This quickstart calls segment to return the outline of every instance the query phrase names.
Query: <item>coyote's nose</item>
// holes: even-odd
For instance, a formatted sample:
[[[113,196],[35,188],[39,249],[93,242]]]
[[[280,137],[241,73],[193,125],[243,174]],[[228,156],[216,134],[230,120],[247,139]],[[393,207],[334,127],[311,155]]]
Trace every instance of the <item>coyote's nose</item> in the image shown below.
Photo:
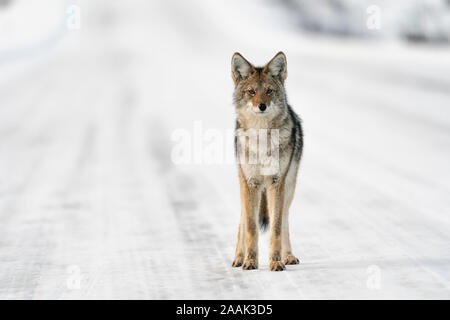
[[[266,104],[262,103],[259,105],[259,109],[262,111],[265,111],[267,107]]]

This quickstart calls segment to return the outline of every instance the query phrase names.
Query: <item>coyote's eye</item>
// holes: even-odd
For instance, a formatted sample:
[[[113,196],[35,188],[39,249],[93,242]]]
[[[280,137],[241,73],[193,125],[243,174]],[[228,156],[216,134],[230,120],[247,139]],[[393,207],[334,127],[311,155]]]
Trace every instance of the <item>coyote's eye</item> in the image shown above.
[[[270,88],[269,87],[266,91],[266,94],[269,95],[273,93],[273,90]]]
[[[250,96],[254,96],[256,93],[254,89],[250,89],[247,91]]]

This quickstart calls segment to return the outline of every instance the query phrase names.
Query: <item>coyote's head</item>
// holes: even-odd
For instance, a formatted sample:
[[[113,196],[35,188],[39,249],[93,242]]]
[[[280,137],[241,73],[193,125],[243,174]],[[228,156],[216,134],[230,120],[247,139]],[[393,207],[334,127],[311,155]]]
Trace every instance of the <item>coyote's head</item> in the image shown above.
[[[287,66],[286,57],[283,52],[279,52],[263,67],[255,67],[240,54],[236,52],[232,58],[232,77],[235,84],[234,98],[234,102],[239,116],[246,118],[257,116],[269,120],[273,119],[286,112],[287,108],[286,96],[284,86],[284,82],[287,76]]]

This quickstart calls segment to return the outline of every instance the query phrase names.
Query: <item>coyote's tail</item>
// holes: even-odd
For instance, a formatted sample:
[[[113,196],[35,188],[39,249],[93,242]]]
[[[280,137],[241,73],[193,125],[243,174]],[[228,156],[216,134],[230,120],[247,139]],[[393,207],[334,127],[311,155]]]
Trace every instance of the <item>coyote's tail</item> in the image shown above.
[[[264,190],[261,195],[261,200],[259,214],[259,222],[260,228],[263,232],[264,231],[266,230],[269,223],[269,217],[267,203],[267,198],[266,191]]]

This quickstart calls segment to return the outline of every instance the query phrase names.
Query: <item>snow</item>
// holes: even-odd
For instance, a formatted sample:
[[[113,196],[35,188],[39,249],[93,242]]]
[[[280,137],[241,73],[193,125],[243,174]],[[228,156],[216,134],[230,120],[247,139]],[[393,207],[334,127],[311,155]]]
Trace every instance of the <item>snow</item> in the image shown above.
[[[237,0],[216,2],[196,0],[188,4],[181,1],[78,1],[83,16],[80,30],[65,32],[64,37],[49,46],[41,46],[31,54],[0,61],[0,299],[307,299],[430,298],[446,299],[450,298],[450,174],[448,168],[450,137],[450,48],[398,43],[301,35],[287,23],[277,23],[261,0],[243,5]],[[260,237],[260,269],[252,272],[231,268],[240,214],[239,187],[234,162],[175,164],[172,160],[174,130],[186,130],[194,135],[195,123],[201,123],[203,135],[210,129],[223,133],[224,153],[233,152],[229,134],[234,125],[230,60],[234,50],[258,64],[266,63],[279,49],[287,54],[289,75],[286,83],[290,102],[304,121],[305,149],[291,214],[292,246],[301,263],[280,273],[268,272],[268,234]],[[4,50],[15,49],[33,36],[18,30]],[[204,155],[211,141],[203,140],[198,148]],[[0,15],[17,14],[0,7]]]
[[[323,0],[310,1],[296,0],[284,0],[282,6],[289,17],[291,25],[303,30],[311,32],[334,34],[344,36],[358,36],[388,39],[400,39],[412,41],[446,42],[450,41],[450,6],[447,0],[400,0],[396,1],[382,0],[337,0],[333,1]]]

